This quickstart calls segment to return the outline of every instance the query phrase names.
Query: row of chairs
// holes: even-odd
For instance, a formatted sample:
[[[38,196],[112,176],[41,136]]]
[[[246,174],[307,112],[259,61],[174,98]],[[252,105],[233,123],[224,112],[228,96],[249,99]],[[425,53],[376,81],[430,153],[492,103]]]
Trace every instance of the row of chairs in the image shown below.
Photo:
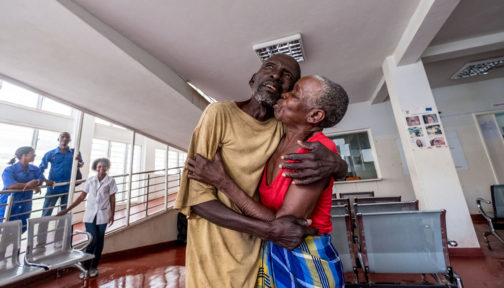
[[[344,205],[333,205],[331,213],[333,226],[332,238],[333,244],[338,252],[344,268],[344,272],[353,272],[355,281],[347,282],[346,287],[412,287],[411,283],[406,285],[399,283],[378,284],[371,282],[370,273],[389,273],[394,274],[411,273],[423,275],[424,282],[413,287],[462,287],[461,279],[451,268],[448,255],[448,245],[456,246],[456,242],[447,240],[446,231],[445,210],[433,211],[418,211],[418,201],[392,202],[381,202],[383,199],[372,199],[356,198],[351,210],[347,198]],[[425,284],[425,274],[431,274],[437,284]],[[360,282],[359,271],[363,271],[365,278],[365,283]],[[398,200],[396,196],[393,200]]]
[[[62,216],[49,216],[45,217],[28,219],[26,250],[23,261],[20,261],[20,255],[21,245],[26,242],[21,242],[22,224],[19,220],[0,223],[0,287],[38,275],[50,270],[56,270],[72,266],[76,267],[87,274],[87,272],[80,263],[94,258],[94,255],[86,253],[82,251],[92,242],[92,237],[90,233],[78,231],[72,232],[72,213]],[[72,244],[73,235],[83,234],[87,236],[84,246],[80,249],[73,249]],[[52,230],[47,228],[55,228]]]

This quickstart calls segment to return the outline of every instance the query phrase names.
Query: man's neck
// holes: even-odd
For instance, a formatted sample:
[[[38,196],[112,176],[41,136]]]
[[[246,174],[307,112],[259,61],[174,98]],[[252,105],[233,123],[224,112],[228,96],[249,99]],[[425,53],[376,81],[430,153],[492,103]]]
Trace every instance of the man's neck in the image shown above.
[[[64,146],[60,145],[59,147],[60,151],[65,152],[69,149],[69,146]]]
[[[242,102],[236,102],[239,108],[252,117],[259,121],[265,121],[273,117],[274,113],[273,108],[269,107],[266,106],[259,103],[253,98],[250,99]]]

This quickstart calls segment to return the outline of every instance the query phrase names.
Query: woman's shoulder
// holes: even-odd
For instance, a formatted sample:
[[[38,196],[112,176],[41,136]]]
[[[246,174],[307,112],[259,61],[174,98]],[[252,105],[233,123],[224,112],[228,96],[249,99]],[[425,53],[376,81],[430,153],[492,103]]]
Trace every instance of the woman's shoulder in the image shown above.
[[[7,174],[8,173],[13,173],[15,170],[15,165],[17,164],[12,164],[14,165],[10,165],[5,168],[3,172],[3,173]]]
[[[317,133],[308,139],[308,141],[313,142],[319,142],[325,146],[330,150],[334,152],[337,152],[337,148],[335,143],[322,132],[319,132]]]

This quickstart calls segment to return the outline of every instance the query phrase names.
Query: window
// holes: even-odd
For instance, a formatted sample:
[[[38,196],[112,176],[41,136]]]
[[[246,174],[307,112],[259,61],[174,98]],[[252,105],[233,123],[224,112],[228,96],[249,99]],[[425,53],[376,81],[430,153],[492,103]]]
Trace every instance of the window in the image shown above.
[[[37,139],[35,152],[36,156],[34,163],[37,167],[41,162],[43,157],[47,152],[56,148],[59,144],[58,140],[59,134],[58,132],[43,130],[39,130]],[[50,169],[46,169],[44,174],[47,178]]]
[[[6,81],[0,81],[1,85],[0,86],[0,100],[10,102],[16,104],[25,106],[33,108],[37,108],[39,99],[39,95],[28,90],[17,86],[10,83]]]
[[[64,115],[68,116],[72,116],[72,111],[73,109],[69,106],[60,103],[48,98],[44,97],[43,98],[41,109],[42,110],[50,112]]]
[[[0,123],[0,131],[3,131],[0,134],[0,143],[2,143],[0,146],[0,172],[4,173],[3,172],[5,168],[9,166],[8,162],[14,157],[16,151],[19,147],[26,146],[31,146],[33,137],[34,129],[15,125],[5,124]],[[0,186],[3,190],[3,182],[0,178]]]
[[[346,180],[355,180],[378,179],[378,173],[376,165],[375,154],[374,149],[371,147],[369,131],[362,131],[335,135],[330,135],[329,138],[333,140],[336,145],[341,156],[348,163],[348,170]]]
[[[127,129],[119,125],[114,124],[110,122],[97,117],[95,117],[95,123],[98,124],[104,125],[106,126],[110,126],[116,128],[123,129]]]
[[[496,114],[495,115],[496,119],[499,127],[500,127],[501,133],[503,136],[504,138],[504,113],[498,113]]]
[[[110,152],[109,159],[111,163],[111,166],[109,171],[109,175],[116,175],[125,174],[126,162],[127,157],[128,157],[126,153],[126,144],[124,143],[114,142],[110,142]]]
[[[142,154],[142,150],[140,145],[134,145],[133,165],[133,173],[138,172],[140,172],[142,168],[141,161]],[[130,169],[130,144],[127,144],[127,156],[126,173],[129,173]]]
[[[5,81],[0,81],[0,100],[24,106],[62,115],[71,116],[73,111],[72,107],[65,105],[50,99],[46,97],[43,97],[31,91],[15,85]]]
[[[166,150],[164,149],[155,149],[155,170],[158,170],[165,169],[166,163]],[[155,173],[160,174],[164,174],[164,172],[162,171],[158,171]]]

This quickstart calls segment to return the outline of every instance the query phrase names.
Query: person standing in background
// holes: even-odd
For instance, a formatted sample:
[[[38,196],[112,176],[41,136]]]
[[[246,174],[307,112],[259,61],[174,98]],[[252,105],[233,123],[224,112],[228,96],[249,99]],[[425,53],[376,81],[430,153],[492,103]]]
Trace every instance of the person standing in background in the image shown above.
[[[51,165],[48,178],[56,183],[69,182],[71,177],[74,150],[69,147],[68,145],[71,141],[70,133],[66,132],[62,132],[58,137],[59,145],[58,147],[46,153],[43,158],[39,167],[43,173],[49,166],[49,162]],[[50,216],[59,198],[60,200],[60,210],[65,210],[68,200],[69,185],[63,185],[65,186],[48,187],[47,189],[46,196],[43,207],[42,216]],[[75,159],[79,161],[78,165],[79,169],[84,164],[80,153]]]

